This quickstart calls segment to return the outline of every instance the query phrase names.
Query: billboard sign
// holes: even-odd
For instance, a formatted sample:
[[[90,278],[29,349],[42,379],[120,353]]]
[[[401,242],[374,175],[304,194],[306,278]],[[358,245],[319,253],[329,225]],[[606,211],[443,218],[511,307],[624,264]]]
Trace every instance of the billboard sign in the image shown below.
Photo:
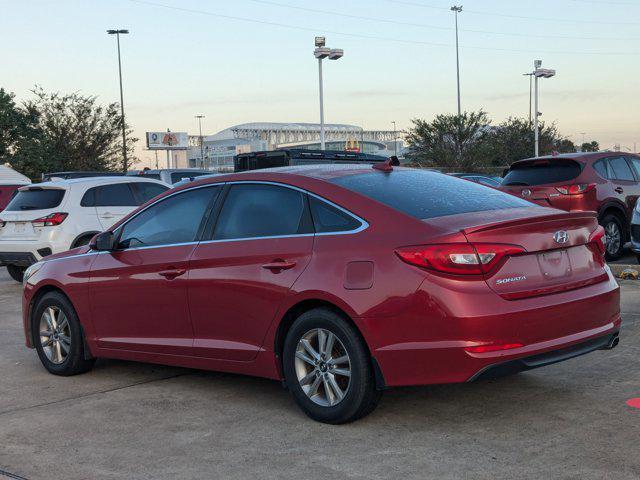
[[[146,132],[147,147],[152,150],[185,150],[189,148],[188,141],[188,134],[185,132]]]

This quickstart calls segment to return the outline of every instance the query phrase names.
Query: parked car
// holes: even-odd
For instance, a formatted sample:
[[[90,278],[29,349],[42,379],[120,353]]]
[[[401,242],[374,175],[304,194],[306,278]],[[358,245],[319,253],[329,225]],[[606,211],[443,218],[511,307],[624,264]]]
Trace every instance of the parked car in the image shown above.
[[[535,158],[519,161],[511,165],[502,182],[500,189],[544,206],[549,206],[568,211],[595,211],[606,232],[606,248],[607,259],[614,260],[622,255],[625,243],[630,240],[630,220],[640,192],[640,156],[615,152],[598,152],[596,153],[577,153]]]
[[[499,187],[501,183],[501,179],[498,177],[492,177],[484,175],[469,173],[451,173],[452,176],[488,186],[495,188]]]
[[[45,182],[55,180],[62,180],[78,178],[103,177],[124,176],[125,174],[121,172],[97,171],[64,171],[62,172],[51,172],[42,174],[42,181]]]
[[[0,211],[4,209],[14,195],[18,188],[30,184],[31,180],[25,176],[5,165],[0,165]]]
[[[270,151],[263,151],[246,153],[240,154],[234,157],[234,171],[237,172],[260,169],[289,166],[317,164],[345,164],[364,163],[368,164],[379,163],[383,163],[389,159],[383,156],[347,151],[316,150],[289,148]]]
[[[620,321],[619,287],[604,261],[603,231],[592,212],[571,213],[545,208],[497,190],[446,175],[384,164],[293,167],[218,176],[172,189],[94,238],[90,245],[52,256],[25,271],[23,318],[27,346],[35,348],[46,370],[56,375],[73,375],[89,370],[98,356],[247,374],[283,380],[305,414],[328,424],[352,421],[373,411],[385,387],[462,382],[543,366],[617,344]]]
[[[200,180],[202,179],[215,177],[223,174],[219,173],[210,173],[206,175],[195,176],[183,178],[183,179],[179,181],[174,184],[173,185],[174,189],[176,187],[185,185],[196,180],[196,179]]]
[[[142,170],[134,174],[136,175],[159,180],[171,185],[176,183],[186,178],[193,178],[205,175],[210,175],[213,173],[209,170],[187,169],[161,169],[157,170]]]
[[[152,179],[119,176],[121,177],[96,177],[46,182],[22,187],[0,215],[0,265],[5,265],[11,277],[17,281],[22,281],[23,271],[30,265],[49,255],[87,244],[96,233],[106,230],[141,204],[169,189],[168,185]]]

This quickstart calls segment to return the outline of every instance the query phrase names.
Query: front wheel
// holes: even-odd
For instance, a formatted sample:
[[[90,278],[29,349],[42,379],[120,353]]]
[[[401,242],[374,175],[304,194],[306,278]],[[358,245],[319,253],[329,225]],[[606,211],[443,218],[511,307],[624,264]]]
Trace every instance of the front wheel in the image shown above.
[[[347,423],[363,417],[375,409],[381,394],[375,387],[375,380],[370,357],[362,339],[353,326],[338,314],[326,308],[316,308],[301,315],[290,328],[285,341],[283,356],[283,368],[287,387],[292,393],[297,403],[310,418],[324,423],[337,424]]]
[[[31,329],[33,336],[33,341],[39,357],[44,367],[52,374],[64,376],[68,376],[86,372],[93,367],[95,359],[85,359],[83,332],[76,313],[73,307],[67,298],[59,292],[51,292],[44,295],[34,306],[31,321]]]
[[[24,273],[26,269],[27,268],[14,265],[7,265],[7,270],[11,278],[17,282],[23,283],[22,282]]]
[[[606,260],[615,260],[621,257],[623,253],[624,241],[623,228],[622,223],[616,215],[612,214],[606,214],[602,220],[601,224],[605,230]]]

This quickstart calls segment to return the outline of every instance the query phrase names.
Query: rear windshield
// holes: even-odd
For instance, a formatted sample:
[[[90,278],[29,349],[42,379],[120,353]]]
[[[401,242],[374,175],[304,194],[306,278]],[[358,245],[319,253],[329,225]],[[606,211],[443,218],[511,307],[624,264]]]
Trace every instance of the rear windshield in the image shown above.
[[[33,210],[50,209],[59,206],[64,196],[65,190],[61,189],[28,189],[30,190],[18,191],[17,193],[10,202],[5,209],[5,211],[20,211]]]
[[[507,186],[531,186],[569,181],[575,179],[581,172],[580,165],[575,161],[568,159],[560,159],[552,161],[536,161],[532,163],[518,164],[511,167],[502,181],[502,185]]]
[[[424,219],[473,212],[511,208],[534,207],[532,203],[503,192],[469,181],[434,172],[418,170],[396,170],[390,173],[372,172],[335,178],[329,181],[333,183],[369,197],[404,213],[419,219]]]

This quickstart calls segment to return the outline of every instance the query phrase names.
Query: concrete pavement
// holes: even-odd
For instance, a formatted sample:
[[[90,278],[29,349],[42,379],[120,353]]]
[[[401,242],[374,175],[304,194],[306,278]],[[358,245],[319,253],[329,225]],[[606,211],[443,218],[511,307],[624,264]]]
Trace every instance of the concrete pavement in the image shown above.
[[[470,384],[397,389],[386,392],[376,412],[355,424],[335,427],[320,424],[307,419],[277,382],[233,375],[116,361],[99,361],[92,373],[68,378],[51,376],[42,367],[34,351],[24,348],[20,318],[20,286],[11,281],[2,268],[0,277],[0,470],[26,479],[297,479],[301,478],[408,479],[640,479],[640,410],[626,406],[627,399],[640,396],[640,282],[622,282],[624,323],[620,346],[612,351],[600,351],[559,364],[497,380]]]

